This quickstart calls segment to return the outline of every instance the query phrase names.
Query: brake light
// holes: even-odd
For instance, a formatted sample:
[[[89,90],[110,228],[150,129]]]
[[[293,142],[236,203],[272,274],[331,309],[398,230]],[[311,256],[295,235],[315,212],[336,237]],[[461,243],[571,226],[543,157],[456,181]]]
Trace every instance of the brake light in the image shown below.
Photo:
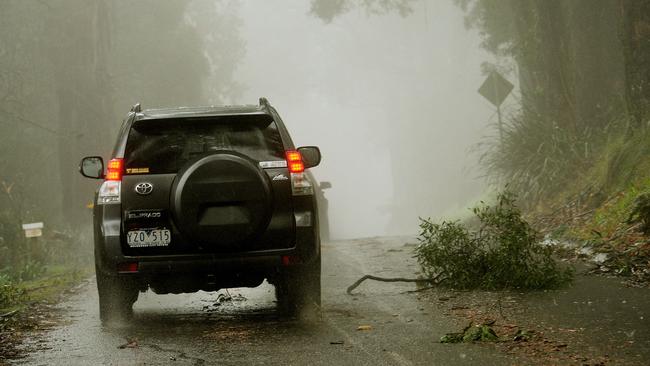
[[[105,179],[108,181],[121,181],[123,173],[123,159],[111,159],[108,163],[107,167],[107,171]]]
[[[292,150],[286,152],[286,157],[288,168],[291,173],[302,173],[305,169],[304,163],[301,156],[300,152]]]
[[[121,181],[123,174],[123,159],[119,158],[115,159],[112,159],[108,162],[105,180],[99,189],[97,202],[99,205],[119,203],[121,202]]]
[[[290,172],[292,189],[293,196],[309,195],[313,194],[313,187],[305,175],[305,166],[299,151],[291,150],[286,152],[287,165]]]

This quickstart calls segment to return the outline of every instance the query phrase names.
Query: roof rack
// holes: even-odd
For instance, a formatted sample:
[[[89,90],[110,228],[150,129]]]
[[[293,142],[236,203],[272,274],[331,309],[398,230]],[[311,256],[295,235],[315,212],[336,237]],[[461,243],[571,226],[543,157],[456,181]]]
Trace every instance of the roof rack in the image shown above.
[[[139,113],[141,112],[141,104],[139,103],[135,103],[137,104],[133,105],[130,111],[130,112]]]
[[[259,105],[262,107],[271,108],[270,103],[267,98],[263,97],[260,97],[259,100]]]

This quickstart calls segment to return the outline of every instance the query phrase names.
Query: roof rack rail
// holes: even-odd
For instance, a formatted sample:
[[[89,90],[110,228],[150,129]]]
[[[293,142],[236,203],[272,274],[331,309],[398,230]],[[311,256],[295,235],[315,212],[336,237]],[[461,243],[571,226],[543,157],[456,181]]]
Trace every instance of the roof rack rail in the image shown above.
[[[263,107],[270,108],[270,103],[267,98],[263,97],[260,97],[259,100],[259,105]]]
[[[135,103],[137,104],[133,105],[130,111],[130,112],[139,113],[141,112],[141,104],[139,103]]]

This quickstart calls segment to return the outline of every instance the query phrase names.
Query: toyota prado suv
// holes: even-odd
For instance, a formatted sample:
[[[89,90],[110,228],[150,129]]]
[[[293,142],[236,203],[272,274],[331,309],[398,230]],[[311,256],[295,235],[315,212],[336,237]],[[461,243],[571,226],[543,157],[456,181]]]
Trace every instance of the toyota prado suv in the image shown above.
[[[308,169],[319,164],[321,157],[319,149],[313,146],[296,148],[278,113],[264,97],[258,105],[240,106],[141,110],[139,103],[133,107],[124,121],[111,156],[106,165],[100,156],[86,157],[81,161],[80,172],[84,177],[103,179],[94,199],[94,250],[101,321],[129,318],[139,293],[149,289],[158,294],[215,291],[225,288],[259,286],[265,279],[275,286],[278,306],[282,312],[291,315],[304,308],[319,310],[321,262],[317,207],[314,191],[315,181]]]

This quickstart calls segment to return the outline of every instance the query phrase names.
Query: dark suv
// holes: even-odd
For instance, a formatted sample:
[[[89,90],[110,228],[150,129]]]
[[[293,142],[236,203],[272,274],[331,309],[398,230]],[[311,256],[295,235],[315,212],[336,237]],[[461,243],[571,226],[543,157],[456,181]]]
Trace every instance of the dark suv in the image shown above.
[[[317,310],[320,306],[320,283],[321,263],[317,205],[313,190],[317,183],[307,169],[319,164],[321,157],[319,149],[313,146],[296,148],[278,113],[265,98],[261,98],[259,105],[142,110],[138,104],[133,107],[124,121],[106,169],[102,158],[97,156],[83,158],[80,167],[81,175],[104,180],[95,196],[94,217],[94,248],[101,321],[128,318],[139,292],[149,289],[158,294],[209,291],[235,287],[256,287],[266,279],[275,286],[278,305],[285,313],[292,314],[305,307]]]

